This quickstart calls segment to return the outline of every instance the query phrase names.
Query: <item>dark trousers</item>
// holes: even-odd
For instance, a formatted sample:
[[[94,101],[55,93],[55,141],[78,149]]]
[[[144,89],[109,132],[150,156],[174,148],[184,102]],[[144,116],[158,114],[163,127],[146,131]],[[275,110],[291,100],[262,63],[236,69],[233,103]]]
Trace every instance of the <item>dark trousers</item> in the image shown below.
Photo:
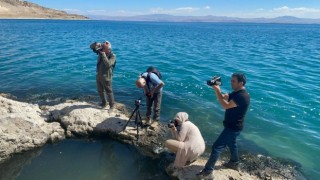
[[[153,97],[148,97],[147,95],[146,100],[147,110],[146,114],[147,118],[150,118],[152,107],[153,104],[153,110],[154,112],[153,119],[158,120],[159,120],[160,116],[161,104],[162,96],[162,92],[158,92],[160,93],[155,93]]]
[[[219,157],[221,152],[223,151],[226,146],[228,146],[231,154],[230,161],[230,162],[237,163],[239,162],[238,148],[237,145],[236,140],[239,135],[240,135],[240,131],[235,131],[231,129],[227,128],[224,128],[224,129],[218,138],[215,142],[212,147],[212,151],[210,157],[207,162],[205,166],[205,170],[209,171],[213,171],[215,164]]]
[[[100,98],[102,102],[102,103],[106,104],[105,91],[107,95],[107,99],[109,103],[109,104],[111,108],[114,104],[114,97],[112,89],[112,80],[107,80],[102,76],[98,76],[97,74],[96,78],[97,90],[99,94]]]

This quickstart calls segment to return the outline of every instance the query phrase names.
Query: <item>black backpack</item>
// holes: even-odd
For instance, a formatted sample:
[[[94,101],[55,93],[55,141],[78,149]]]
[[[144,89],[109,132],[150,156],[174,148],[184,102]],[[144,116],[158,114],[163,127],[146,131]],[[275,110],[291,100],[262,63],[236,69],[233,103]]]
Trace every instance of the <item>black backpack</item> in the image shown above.
[[[160,71],[158,71],[155,67],[151,66],[148,68],[147,68],[146,72],[148,73],[147,77],[147,81],[150,81],[150,74],[153,73],[157,75],[159,79],[162,79],[162,75],[161,75]]]

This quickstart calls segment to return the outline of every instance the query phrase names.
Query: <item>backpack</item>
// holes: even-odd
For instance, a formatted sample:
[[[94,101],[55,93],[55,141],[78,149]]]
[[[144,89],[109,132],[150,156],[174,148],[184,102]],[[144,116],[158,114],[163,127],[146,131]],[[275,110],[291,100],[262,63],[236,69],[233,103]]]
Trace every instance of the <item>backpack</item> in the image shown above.
[[[148,73],[147,78],[147,82],[149,80],[150,82],[150,74],[153,73],[157,75],[159,79],[162,79],[162,75],[161,75],[160,71],[158,71],[155,67],[151,66],[145,71]]]

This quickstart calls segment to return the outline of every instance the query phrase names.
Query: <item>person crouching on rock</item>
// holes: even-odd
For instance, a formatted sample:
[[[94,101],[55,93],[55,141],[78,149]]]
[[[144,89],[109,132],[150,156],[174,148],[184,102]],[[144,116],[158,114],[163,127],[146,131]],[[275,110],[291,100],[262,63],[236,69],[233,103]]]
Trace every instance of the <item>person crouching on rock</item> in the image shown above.
[[[203,138],[197,126],[190,122],[188,118],[188,114],[185,112],[181,112],[177,113],[174,119],[174,125],[168,127],[171,127],[172,134],[173,134],[176,140],[170,139],[165,142],[165,147],[176,154],[176,157],[174,163],[174,167],[176,168],[180,168],[193,162],[204,152],[205,148],[205,143]],[[178,126],[179,132],[177,129]]]

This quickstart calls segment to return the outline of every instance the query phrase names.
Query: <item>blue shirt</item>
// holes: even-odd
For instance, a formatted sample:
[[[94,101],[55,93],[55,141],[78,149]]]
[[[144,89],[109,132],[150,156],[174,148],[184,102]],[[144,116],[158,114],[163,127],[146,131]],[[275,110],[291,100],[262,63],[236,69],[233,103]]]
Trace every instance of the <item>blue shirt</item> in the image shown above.
[[[148,92],[149,92],[156,87],[161,83],[162,83],[162,82],[156,74],[152,73],[150,73],[150,81],[147,81],[148,84],[147,86]],[[148,72],[146,72],[142,74],[142,78],[143,77],[147,80]],[[162,87],[158,92],[154,92],[157,93],[158,93],[162,91]]]

